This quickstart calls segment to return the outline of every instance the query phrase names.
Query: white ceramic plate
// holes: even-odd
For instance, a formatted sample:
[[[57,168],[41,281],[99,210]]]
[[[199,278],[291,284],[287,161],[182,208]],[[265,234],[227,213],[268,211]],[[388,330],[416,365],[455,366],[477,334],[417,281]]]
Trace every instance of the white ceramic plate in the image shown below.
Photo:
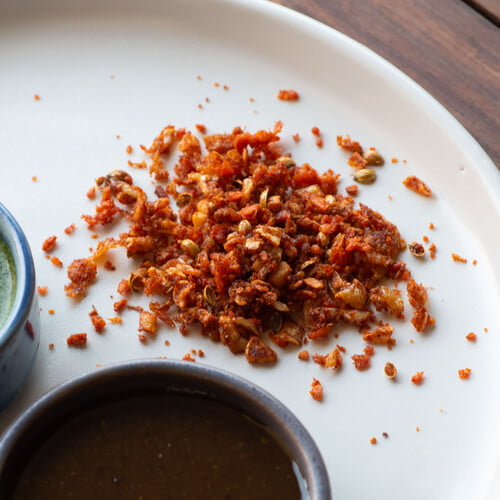
[[[409,79],[367,49],[325,26],[271,3],[258,1],[189,0],[95,1],[24,1],[0,3],[0,198],[25,228],[35,256],[39,284],[49,286],[49,295],[40,298],[42,321],[41,349],[32,375],[22,395],[0,416],[2,429],[38,396],[61,381],[115,361],[163,355],[179,359],[192,348],[205,350],[204,362],[230,370],[252,380],[276,395],[301,418],[320,446],[328,466],[335,499],[475,499],[498,498],[499,428],[500,411],[498,357],[500,350],[499,311],[500,175],[470,135],[437,103]],[[65,270],[55,268],[40,249],[44,239],[53,234],[60,236],[56,254],[66,265],[95,245],[79,217],[94,207],[85,194],[95,178],[115,168],[127,168],[126,145],[136,148],[130,160],[142,160],[138,144],[148,144],[166,123],[193,128],[196,123],[204,123],[210,132],[223,132],[241,124],[249,130],[272,128],[276,120],[284,121],[283,142],[299,161],[308,161],[319,170],[331,168],[342,174],[341,190],[352,181],[345,154],[335,145],[335,135],[348,133],[366,146],[375,146],[388,158],[399,158],[399,163],[387,162],[374,185],[362,188],[358,200],[376,209],[398,225],[406,241],[419,240],[426,234],[437,246],[436,260],[405,257],[417,280],[429,286],[432,312],[437,319],[437,327],[427,335],[416,334],[407,323],[396,325],[397,346],[391,351],[379,348],[368,371],[358,373],[349,362],[350,355],[361,352],[363,344],[358,332],[350,328],[328,343],[309,344],[310,351],[325,353],[337,342],[347,347],[346,365],[340,373],[332,373],[311,362],[299,362],[294,351],[282,353],[278,365],[272,368],[253,367],[221,346],[195,335],[184,337],[165,328],[146,347],[137,341],[137,316],[129,310],[122,325],[109,325],[102,336],[92,332],[88,315],[93,303],[104,317],[115,316],[112,307],[116,281],[130,269],[120,253],[115,254],[118,271],[103,276],[85,300],[74,304],[64,296]],[[436,193],[427,200],[403,188],[401,180],[412,173],[423,178]],[[89,332],[88,348],[81,350],[67,348],[65,338],[75,332]],[[308,393],[313,376],[325,385],[325,402],[315,403]],[[302,98],[297,104],[276,100],[278,89],[297,88]],[[390,383],[381,371],[388,360],[399,368],[398,382]],[[318,150],[309,130],[316,125],[322,130],[325,146]],[[415,371],[425,371],[425,383],[418,387],[409,382]],[[456,370],[467,367],[473,370],[470,380],[459,380]],[[135,181],[147,186],[149,182],[144,172],[134,172]],[[452,251],[468,259],[467,265],[451,261]],[[71,236],[64,235],[63,229],[74,222],[78,230]],[[468,342],[464,336],[473,330],[478,336],[477,343]],[[297,146],[290,137],[297,132],[303,137]],[[378,445],[370,445],[372,435],[378,439]]]

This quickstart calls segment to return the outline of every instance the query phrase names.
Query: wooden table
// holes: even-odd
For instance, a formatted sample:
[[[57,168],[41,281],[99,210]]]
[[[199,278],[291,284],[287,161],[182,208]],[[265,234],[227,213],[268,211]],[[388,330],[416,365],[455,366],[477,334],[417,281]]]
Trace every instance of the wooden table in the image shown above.
[[[370,48],[407,74],[445,106],[474,137],[489,155],[500,171],[500,0],[272,0],[278,3],[303,13],[332,27]]]

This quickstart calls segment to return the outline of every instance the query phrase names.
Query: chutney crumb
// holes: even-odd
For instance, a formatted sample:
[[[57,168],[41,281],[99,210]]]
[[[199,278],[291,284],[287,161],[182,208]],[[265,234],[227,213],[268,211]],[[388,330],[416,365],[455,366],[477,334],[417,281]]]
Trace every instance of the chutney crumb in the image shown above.
[[[86,346],[87,342],[87,333],[75,333],[67,337],[66,341],[68,346],[73,347],[82,347]]]
[[[324,394],[323,386],[319,380],[315,378],[313,378],[311,385],[311,387],[309,393],[315,401],[321,402],[323,400]]]

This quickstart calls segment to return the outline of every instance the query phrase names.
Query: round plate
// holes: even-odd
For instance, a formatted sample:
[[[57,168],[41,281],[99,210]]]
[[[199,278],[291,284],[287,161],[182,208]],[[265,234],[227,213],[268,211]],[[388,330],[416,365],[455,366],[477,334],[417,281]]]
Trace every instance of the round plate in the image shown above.
[[[499,313],[500,176],[492,163],[466,131],[441,106],[411,80],[369,50],[323,25],[266,1],[191,0],[95,1],[76,2],[25,0],[0,4],[0,148],[2,155],[0,198],[24,227],[35,255],[39,284],[48,286],[48,294],[40,299],[42,327],[41,350],[25,391],[1,416],[2,428],[46,390],[72,377],[121,360],[163,356],[180,359],[192,349],[202,349],[206,357],[197,361],[221,367],[259,384],[291,408],[315,438],[328,465],[334,498],[478,499],[498,496],[500,490],[491,484],[498,474],[500,400],[494,393],[500,379],[497,357],[500,348]],[[367,147],[376,146],[387,159],[375,184],[361,187],[358,200],[377,210],[397,225],[408,242],[426,237],[438,247],[435,259],[416,260],[407,252],[404,257],[416,280],[428,286],[436,327],[424,335],[415,332],[408,321],[395,323],[395,349],[378,348],[368,371],[356,372],[349,357],[363,351],[363,340],[354,328],[346,328],[335,338],[306,345],[310,353],[327,353],[338,343],[346,347],[345,366],[338,374],[297,358],[297,350],[286,349],[274,367],[256,367],[205,338],[162,327],[155,341],[142,345],[137,338],[138,314],[127,310],[120,325],[109,324],[103,334],[94,333],[88,316],[93,304],[104,318],[115,317],[116,283],[133,268],[120,251],[111,253],[117,269],[99,274],[99,281],[83,301],[74,302],[65,297],[66,269],[55,267],[40,249],[47,236],[58,235],[56,254],[66,267],[73,259],[85,256],[96,243],[79,216],[93,212],[93,203],[85,195],[96,177],[143,159],[139,144],[148,145],[165,124],[194,129],[195,124],[205,124],[209,133],[229,131],[236,125],[252,130],[272,128],[277,120],[283,121],[283,148],[322,172],[330,167],[342,175],[340,190],[353,183],[346,153],[336,146],[336,135],[347,134]],[[421,177],[435,193],[429,200],[406,189],[400,182],[409,175]],[[87,331],[90,337],[86,349],[67,348],[66,336]],[[323,382],[326,398],[319,404],[308,393],[313,376]],[[277,100],[277,90],[292,88],[301,94],[298,103]],[[390,382],[382,373],[387,360],[398,366],[398,380]],[[151,186],[146,171],[130,170],[137,184]],[[325,147],[316,148],[311,127],[320,127]],[[425,372],[425,382],[419,387],[409,381],[416,371]],[[470,379],[460,380],[456,371],[471,367]],[[471,330],[478,335],[475,344],[464,339]],[[63,229],[75,222],[77,231],[68,236]],[[467,264],[451,260],[452,252],[467,259]],[[291,137],[298,132],[302,138],[298,144]],[[129,144],[135,149],[130,156],[125,151]]]

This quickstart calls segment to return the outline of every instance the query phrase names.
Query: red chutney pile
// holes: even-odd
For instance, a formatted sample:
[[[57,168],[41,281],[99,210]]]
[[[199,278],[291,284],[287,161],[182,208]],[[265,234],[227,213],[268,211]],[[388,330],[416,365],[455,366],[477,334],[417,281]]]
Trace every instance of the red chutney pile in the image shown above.
[[[65,288],[69,297],[83,297],[97,276],[97,267],[109,249],[124,247],[128,257],[138,262],[138,268],[118,284],[118,292],[125,297],[114,305],[118,312],[126,306],[133,292],[151,297],[149,310],[140,310],[139,330],[143,337],[156,335],[159,321],[171,326],[178,324],[183,335],[191,324],[199,326],[202,334],[226,346],[235,354],[244,353],[249,363],[265,363],[277,361],[277,349],[289,345],[302,346],[307,340],[331,336],[336,325],[347,323],[356,327],[366,343],[392,346],[395,342],[393,326],[376,316],[403,318],[404,302],[401,290],[386,283],[405,282],[407,295],[412,311],[411,323],[418,332],[435,323],[429,314],[426,289],[411,278],[411,273],[399,258],[406,245],[395,225],[373,210],[337,192],[339,176],[330,170],[320,174],[308,164],[298,165],[280,150],[279,137],[282,125],[279,121],[272,131],[248,132],[236,127],[231,133],[207,135],[201,141],[189,131],[169,126],[164,128],[149,148],[143,148],[149,160],[134,166],[147,168],[155,184],[153,200],[134,183],[130,173],[119,170],[98,179],[92,195],[101,193],[94,214],[82,216],[90,229],[111,224],[118,219],[127,219],[128,230],[117,237],[102,239],[91,257],[75,260],[68,268],[69,283]],[[179,153],[171,180],[165,161],[173,156],[175,147]]]

